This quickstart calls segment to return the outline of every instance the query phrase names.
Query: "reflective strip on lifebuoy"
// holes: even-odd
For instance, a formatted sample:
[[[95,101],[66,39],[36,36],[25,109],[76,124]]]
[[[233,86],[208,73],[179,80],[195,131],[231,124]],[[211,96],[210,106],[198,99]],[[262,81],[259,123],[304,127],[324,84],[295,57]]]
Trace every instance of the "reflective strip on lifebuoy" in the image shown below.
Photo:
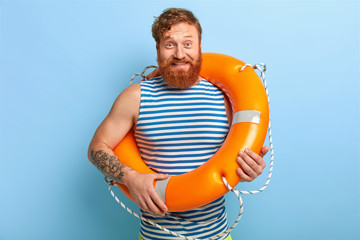
[[[173,212],[189,210],[210,203],[228,192],[222,181],[223,175],[231,186],[239,184],[240,178],[235,170],[240,167],[236,161],[239,151],[248,148],[257,153],[259,153],[265,140],[267,132],[269,119],[269,106],[265,90],[260,79],[256,73],[252,68],[248,67],[241,71],[241,68],[245,63],[235,58],[223,54],[211,53],[202,53],[203,60],[200,75],[219,88],[226,94],[231,104],[233,115],[233,121],[225,141],[220,149],[205,163],[201,166],[187,173],[171,177],[163,181],[159,181],[154,183],[156,190],[167,206],[169,212]],[[114,148],[114,152],[123,163],[140,173],[154,173],[144,162],[141,157],[132,132],[130,130],[123,140]],[[126,186],[116,183],[126,196],[133,200],[133,199]]]

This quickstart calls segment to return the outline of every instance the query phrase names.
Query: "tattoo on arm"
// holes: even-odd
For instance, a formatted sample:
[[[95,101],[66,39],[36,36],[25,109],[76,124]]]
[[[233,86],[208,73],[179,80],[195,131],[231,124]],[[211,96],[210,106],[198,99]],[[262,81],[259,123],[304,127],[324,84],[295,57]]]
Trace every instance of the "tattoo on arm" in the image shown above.
[[[94,165],[107,177],[116,181],[120,183],[123,183],[122,178],[124,175],[124,169],[126,166],[122,163],[119,160],[114,154],[110,154],[102,150],[98,150],[98,151],[91,150],[91,160]]]

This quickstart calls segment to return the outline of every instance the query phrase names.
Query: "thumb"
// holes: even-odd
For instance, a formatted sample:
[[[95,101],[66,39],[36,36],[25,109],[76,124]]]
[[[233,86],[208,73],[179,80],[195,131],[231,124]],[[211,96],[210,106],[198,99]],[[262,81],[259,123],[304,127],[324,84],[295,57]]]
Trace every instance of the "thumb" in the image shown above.
[[[156,174],[154,179],[157,180],[164,180],[170,177],[170,175],[166,174]]]
[[[268,146],[264,146],[263,148],[262,146],[261,152],[258,154],[262,157],[264,157],[269,150],[269,147]]]

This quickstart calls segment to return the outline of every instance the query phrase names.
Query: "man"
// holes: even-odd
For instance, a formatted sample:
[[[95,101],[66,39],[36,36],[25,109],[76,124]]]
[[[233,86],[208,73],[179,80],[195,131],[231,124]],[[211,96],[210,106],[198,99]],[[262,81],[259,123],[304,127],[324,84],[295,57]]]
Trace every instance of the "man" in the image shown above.
[[[152,30],[156,43],[159,66],[158,70],[161,76],[130,86],[121,93],[114,103],[110,112],[98,128],[89,146],[89,159],[103,174],[109,178],[126,185],[134,199],[140,208],[144,216],[165,227],[184,235],[196,238],[207,238],[213,236],[227,229],[227,219],[226,215],[224,197],[199,208],[190,211],[174,213],[168,213],[166,205],[157,194],[153,186],[154,180],[164,180],[170,176],[184,173],[196,168],[208,160],[219,148],[226,137],[232,117],[231,108],[220,90],[199,76],[201,65],[201,26],[193,14],[189,10],[172,8],[166,10],[155,20]],[[112,150],[132,128],[143,159],[158,174],[141,174],[121,163]],[[268,147],[263,147],[259,155],[247,149],[235,159],[239,165],[237,172],[242,181],[250,182],[262,173],[265,164],[262,158],[268,151]],[[141,221],[140,239],[176,239],[171,235]],[[231,239],[230,235],[218,239]]]

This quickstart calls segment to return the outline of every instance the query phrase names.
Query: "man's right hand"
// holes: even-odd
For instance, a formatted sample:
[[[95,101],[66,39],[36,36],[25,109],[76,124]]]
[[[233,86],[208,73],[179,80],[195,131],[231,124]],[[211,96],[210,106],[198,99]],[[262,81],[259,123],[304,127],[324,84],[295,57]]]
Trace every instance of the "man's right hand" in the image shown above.
[[[146,174],[142,174],[135,171],[129,171],[123,179],[124,184],[127,186],[130,192],[138,206],[143,210],[149,212],[154,215],[164,216],[168,209],[165,204],[155,190],[154,185],[154,180],[164,180],[171,176],[164,174],[158,174],[152,173]]]

